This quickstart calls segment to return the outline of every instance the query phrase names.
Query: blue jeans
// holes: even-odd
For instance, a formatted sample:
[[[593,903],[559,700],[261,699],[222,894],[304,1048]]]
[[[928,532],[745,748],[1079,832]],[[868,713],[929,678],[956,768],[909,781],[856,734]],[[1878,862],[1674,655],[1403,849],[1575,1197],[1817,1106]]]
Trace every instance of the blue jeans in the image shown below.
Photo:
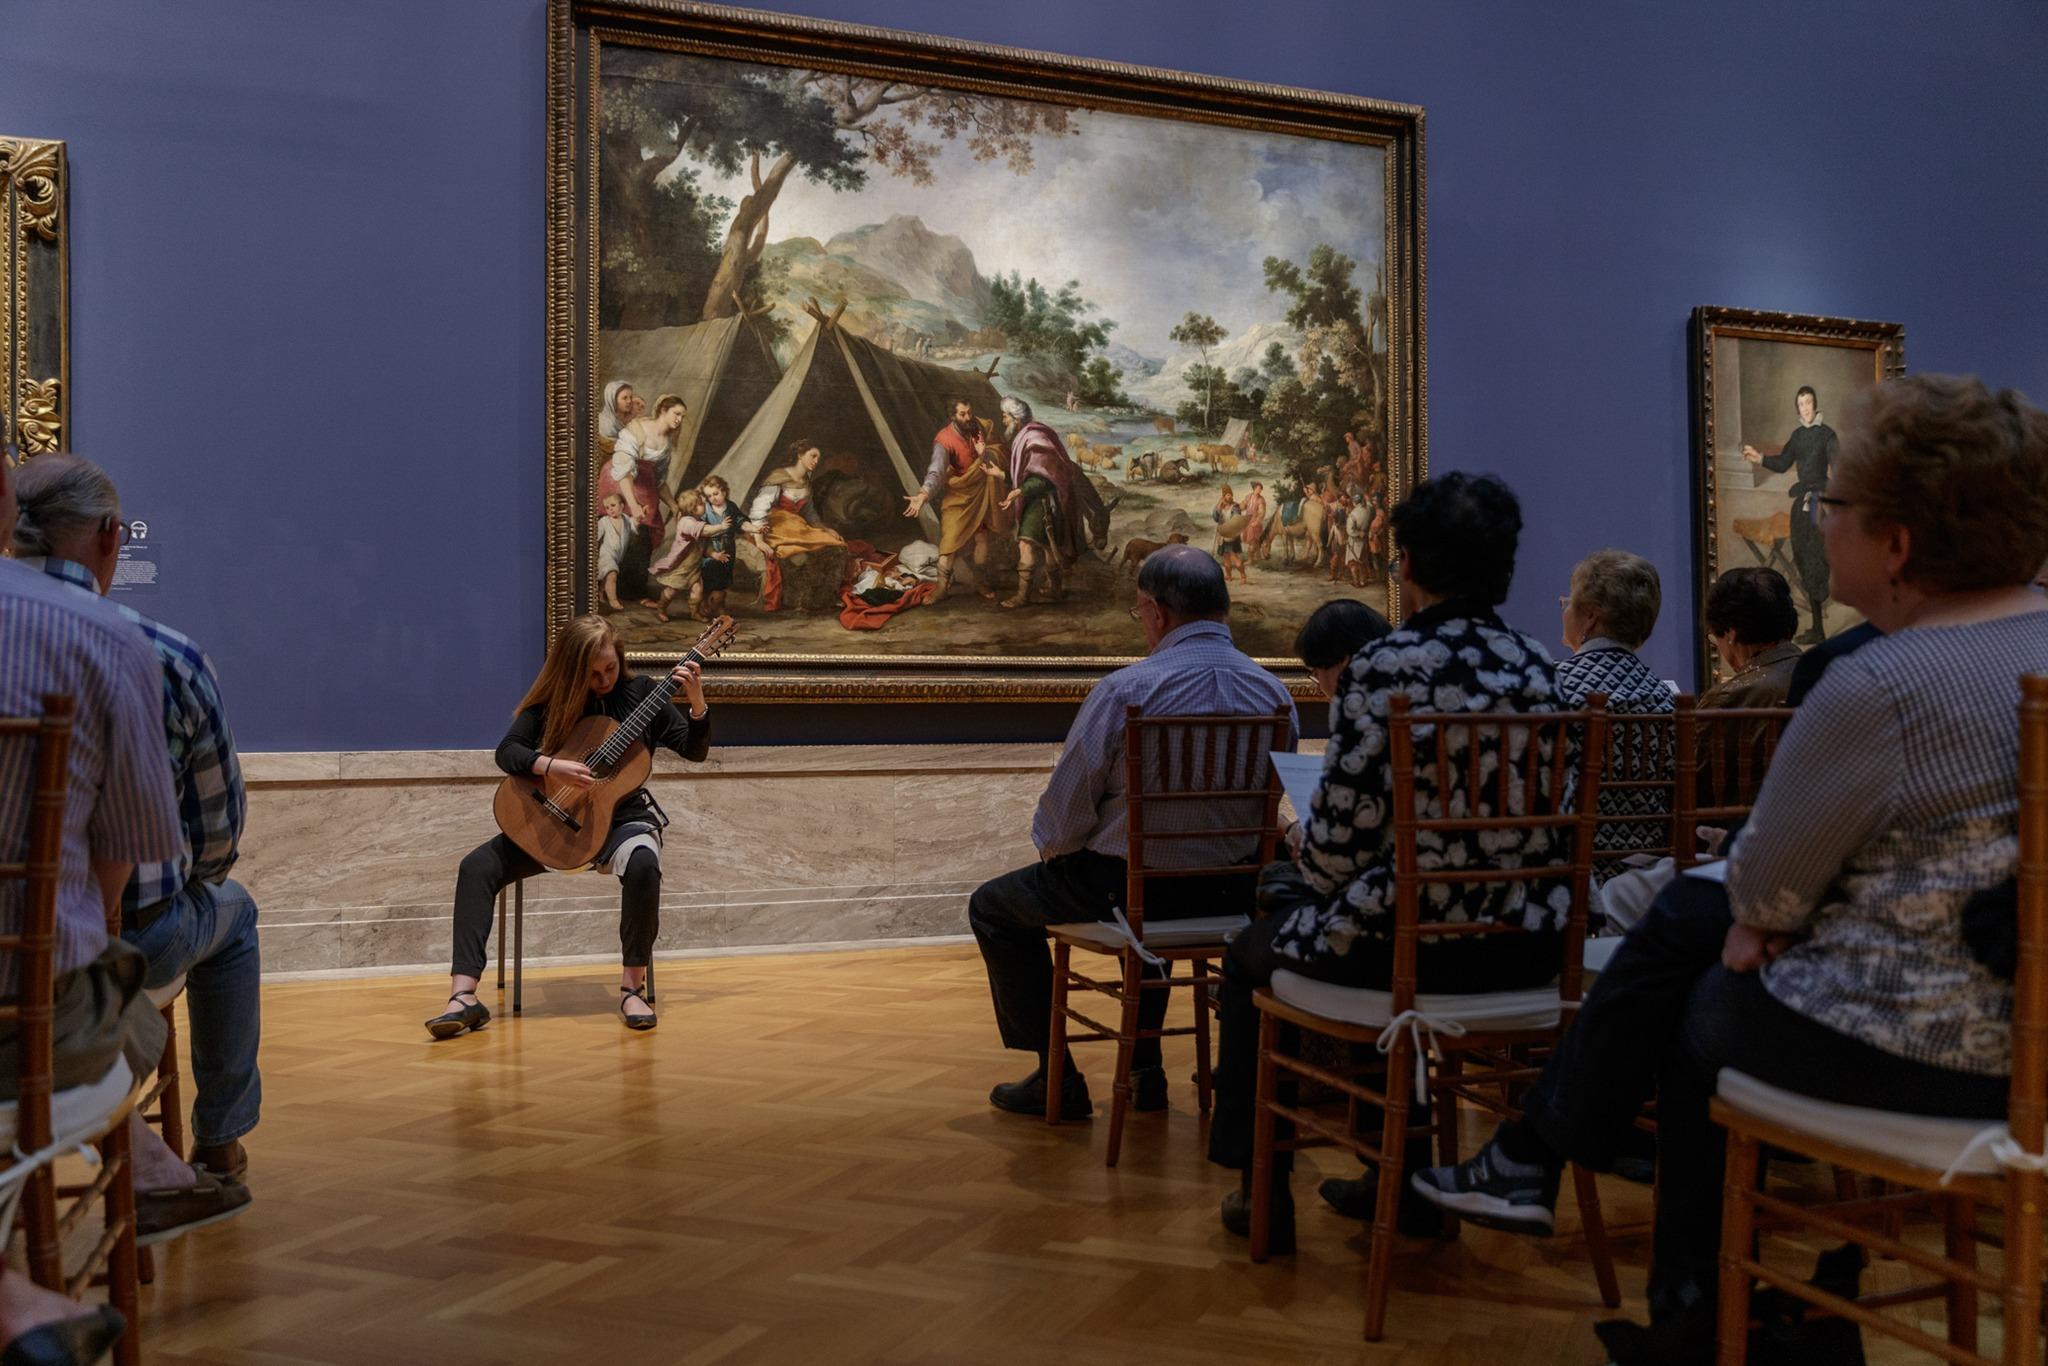
[[[262,1102],[258,1054],[260,1035],[260,965],[256,904],[240,883],[230,880],[217,884],[189,882],[154,922],[124,937],[148,958],[146,988],[159,990],[185,973],[193,1088],[192,1139],[197,1145],[218,1146],[240,1137],[256,1127]]]

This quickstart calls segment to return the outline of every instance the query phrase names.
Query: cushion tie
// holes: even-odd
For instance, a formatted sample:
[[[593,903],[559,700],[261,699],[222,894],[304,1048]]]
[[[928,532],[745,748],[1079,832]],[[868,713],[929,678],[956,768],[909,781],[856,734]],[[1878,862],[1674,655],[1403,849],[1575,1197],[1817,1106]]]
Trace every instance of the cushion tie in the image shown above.
[[[1415,1049],[1415,1072],[1416,1094],[1427,1095],[1427,1056],[1436,1046],[1436,1036],[1439,1031],[1452,1037],[1461,1037],[1467,1034],[1467,1027],[1455,1018],[1434,1016],[1422,1010],[1411,1007],[1395,1015],[1381,1031],[1376,1041],[1376,1048],[1382,1056],[1390,1054],[1404,1029],[1408,1034]]]
[[[1975,1135],[1951,1163],[1940,1179],[1940,1185],[1947,1187],[1978,1152],[1987,1148],[1999,1165],[2010,1170],[2028,1171],[2037,1173],[2048,1171],[2048,1155],[2029,1152],[2012,1137],[2007,1126],[2000,1124],[1986,1127]]]
[[[1113,925],[1119,935],[1146,964],[1165,969],[1166,961],[1153,953],[1147,948],[1140,937],[1134,932],[1121,907],[1112,906]]]

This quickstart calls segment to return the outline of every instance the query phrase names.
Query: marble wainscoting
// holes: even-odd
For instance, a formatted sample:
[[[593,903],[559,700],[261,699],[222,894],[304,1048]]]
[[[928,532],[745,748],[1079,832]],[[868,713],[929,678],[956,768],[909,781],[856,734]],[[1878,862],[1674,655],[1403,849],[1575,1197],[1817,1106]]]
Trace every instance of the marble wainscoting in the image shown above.
[[[673,822],[665,836],[660,950],[771,946],[965,934],[965,900],[979,881],[1034,859],[1028,824],[1059,746],[1035,744],[731,748],[696,766],[660,753],[650,786]],[[490,801],[500,776],[486,751],[246,753],[250,819],[235,875],[257,899],[266,972],[319,971],[447,965],[455,872],[463,855],[496,832]],[[546,874],[526,884],[527,959],[617,954],[618,883],[606,873]]]

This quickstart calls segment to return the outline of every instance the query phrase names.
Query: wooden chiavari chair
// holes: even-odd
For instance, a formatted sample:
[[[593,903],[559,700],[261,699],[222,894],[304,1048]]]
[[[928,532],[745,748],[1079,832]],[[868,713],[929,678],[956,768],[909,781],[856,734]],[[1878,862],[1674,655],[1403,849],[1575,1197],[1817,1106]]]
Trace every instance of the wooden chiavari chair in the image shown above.
[[[1724,1069],[1711,1113],[1728,1131],[1717,1330],[1720,1366],[1744,1366],[1747,1357],[1751,1287],[1754,1280],[1945,1360],[1975,1366],[2039,1366],[2041,1359],[2044,1113],[2048,1113],[2048,676],[2024,677],[2020,710],[2018,968],[2014,991],[2010,1109],[2004,1127],[1817,1102]],[[1932,1283],[1848,1301],[1762,1264],[1752,1247],[1760,1216],[1889,1256],[1935,1278]],[[1803,1207],[1758,1189],[1760,1150],[1766,1144],[1859,1171],[1906,1189],[1900,1195]],[[1856,1221],[1931,1200],[1942,1211],[1943,1251],[1932,1253]],[[1946,1300],[1946,1341],[1879,1311],[1888,1306],[1937,1298]],[[2003,1348],[1996,1360],[1978,1352],[1978,1298],[1987,1292],[2003,1300]],[[2003,1207],[2003,1229],[1996,1239],[1975,1228],[1978,1204]],[[1994,1275],[1977,1265],[1978,1243],[2003,1247],[2002,1267]]]
[[[1455,1108],[1460,1099],[1504,1117],[1518,1113],[1513,1099],[1538,1075],[1523,1050],[1554,1046],[1581,998],[1583,945],[1598,794],[1608,733],[1604,696],[1594,696],[1585,711],[1530,714],[1492,713],[1446,715],[1413,713],[1406,697],[1391,698],[1389,723],[1395,875],[1394,965],[1388,991],[1333,986],[1283,971],[1253,997],[1260,1016],[1252,1192],[1251,1258],[1267,1259],[1275,1151],[1340,1146],[1378,1169],[1378,1191],[1367,1273],[1364,1337],[1376,1342],[1383,1334],[1393,1242],[1408,1139],[1436,1138],[1442,1163],[1457,1162]],[[1531,991],[1418,995],[1417,950],[1422,938],[1524,933],[1518,925],[1420,922],[1424,886],[1551,881],[1568,879],[1572,893],[1558,983]],[[1470,866],[1425,872],[1419,866],[1419,836],[1508,830],[1551,831],[1570,848],[1569,860],[1520,868]],[[1376,1088],[1367,1068],[1332,1071],[1285,1051],[1283,1027],[1379,1049],[1385,1054],[1384,1076]],[[1593,1176],[1574,1166],[1573,1181],[1602,1302],[1616,1308],[1620,1297]],[[1341,1121],[1327,1120],[1277,1096],[1281,1073],[1323,1084],[1347,1097],[1351,1109]],[[1415,758],[1418,744],[1431,746],[1438,789],[1434,815],[1418,813]],[[1417,1085],[1428,1086],[1438,1123],[1410,1124],[1408,1115]],[[1384,1117],[1377,1140],[1356,1133],[1356,1106],[1378,1105]],[[1483,772],[1483,738],[1491,733],[1500,746],[1493,773]],[[1506,758],[1517,743],[1530,755],[1518,780]],[[1275,1132],[1282,1117],[1295,1125],[1296,1137],[1281,1141]],[[1462,795],[1464,810],[1491,813],[1449,817]],[[1576,783],[1571,782],[1571,753],[1580,751]],[[1439,1065],[1423,1080],[1431,1052]]]
[[[1079,922],[1048,927],[1054,955],[1054,989],[1047,1073],[1047,1122],[1058,1124],[1067,1051],[1074,1042],[1113,1041],[1118,1044],[1106,1165],[1116,1166],[1130,1102],[1133,1048],[1139,1039],[1194,1035],[1199,1111],[1206,1117],[1211,1107],[1210,970],[1227,948],[1227,936],[1250,921],[1252,876],[1274,857],[1280,834],[1281,785],[1268,755],[1289,745],[1292,719],[1286,707],[1267,715],[1147,716],[1134,706],[1126,709],[1125,752],[1128,881],[1123,910],[1128,929],[1114,922]],[[1234,875],[1248,879],[1244,914],[1177,919],[1147,916],[1147,900],[1165,892],[1167,882]],[[1153,864],[1155,846],[1187,841],[1245,841],[1256,848],[1255,862],[1228,866],[1162,867]],[[1139,1006],[1144,992],[1193,988],[1194,1026],[1140,1029]],[[1074,988],[1106,994],[1121,1005],[1116,1026],[1095,1020],[1070,1004]],[[1076,950],[1114,958],[1120,971],[1114,980],[1087,977],[1071,965]],[[1147,962],[1162,964],[1167,975],[1155,978],[1143,975]],[[1189,963],[1189,977],[1173,977],[1173,964]],[[1070,1022],[1086,1027],[1087,1033],[1071,1032]]]
[[[19,969],[17,998],[0,1007],[0,1016],[17,1020],[18,1080],[16,1100],[0,1105],[0,1141],[14,1154],[0,1169],[0,1181],[20,1183],[29,1274],[40,1285],[78,1299],[103,1271],[109,1299],[129,1325],[116,1347],[116,1361],[133,1366],[141,1361],[134,1200],[125,1121],[138,1088],[120,1059],[99,1083],[53,1092],[53,1004],[56,907],[74,704],[69,696],[45,695],[40,718],[0,718],[0,737],[34,737],[34,780],[28,841],[21,863],[0,863],[0,877],[27,883],[19,933],[0,939],[0,951],[15,956]],[[96,1139],[101,1162],[94,1180],[81,1187],[57,1186],[52,1164],[59,1150]],[[105,1229],[79,1270],[67,1273],[63,1265],[63,1242],[102,1201]],[[109,931],[119,933],[117,908]]]

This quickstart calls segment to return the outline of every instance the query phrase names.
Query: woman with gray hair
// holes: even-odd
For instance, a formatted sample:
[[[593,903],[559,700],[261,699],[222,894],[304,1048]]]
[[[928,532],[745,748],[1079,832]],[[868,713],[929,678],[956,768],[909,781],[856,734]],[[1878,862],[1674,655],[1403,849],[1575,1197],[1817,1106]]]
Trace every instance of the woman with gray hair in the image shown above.
[[[1636,654],[1654,629],[1661,606],[1661,585],[1655,566],[1639,555],[1608,548],[1583,558],[1572,572],[1569,594],[1561,598],[1563,641],[1574,653],[1557,665],[1557,693],[1562,706],[1579,709],[1595,694],[1605,694],[1610,715],[1668,715],[1674,711],[1672,691]],[[1674,758],[1663,727],[1622,722],[1612,728],[1609,778],[1630,782],[1651,782],[1668,778]],[[1603,882],[1628,868],[1630,855],[1659,847],[1666,830],[1654,819],[1625,819],[1601,824],[1595,838],[1601,856],[1593,871]],[[1640,818],[1669,814],[1669,796],[1661,791],[1619,787],[1599,793],[1601,815]]]
[[[2048,413],[1972,378],[1918,375],[1880,384],[1851,400],[1837,463],[1814,505],[1835,595],[1886,634],[1831,664],[1786,731],[1719,883],[1681,877],[1667,888],[1601,974],[1516,1119],[1468,1162],[1416,1174],[1417,1193],[1467,1218],[1516,1231],[1547,1233],[1564,1162],[1605,1170],[1652,1092],[1657,1097],[1659,1197],[1648,1295],[1660,1362],[1710,1359],[1720,1234],[1723,1136],[1707,1112],[1724,1069],[1813,1100],[1880,1111],[1993,1121],[2007,1114],[2014,984],[1976,954],[1964,930],[1966,902],[2014,875],[2017,850],[2019,678],[2048,671],[2048,603],[2029,583],[2048,552]]]

